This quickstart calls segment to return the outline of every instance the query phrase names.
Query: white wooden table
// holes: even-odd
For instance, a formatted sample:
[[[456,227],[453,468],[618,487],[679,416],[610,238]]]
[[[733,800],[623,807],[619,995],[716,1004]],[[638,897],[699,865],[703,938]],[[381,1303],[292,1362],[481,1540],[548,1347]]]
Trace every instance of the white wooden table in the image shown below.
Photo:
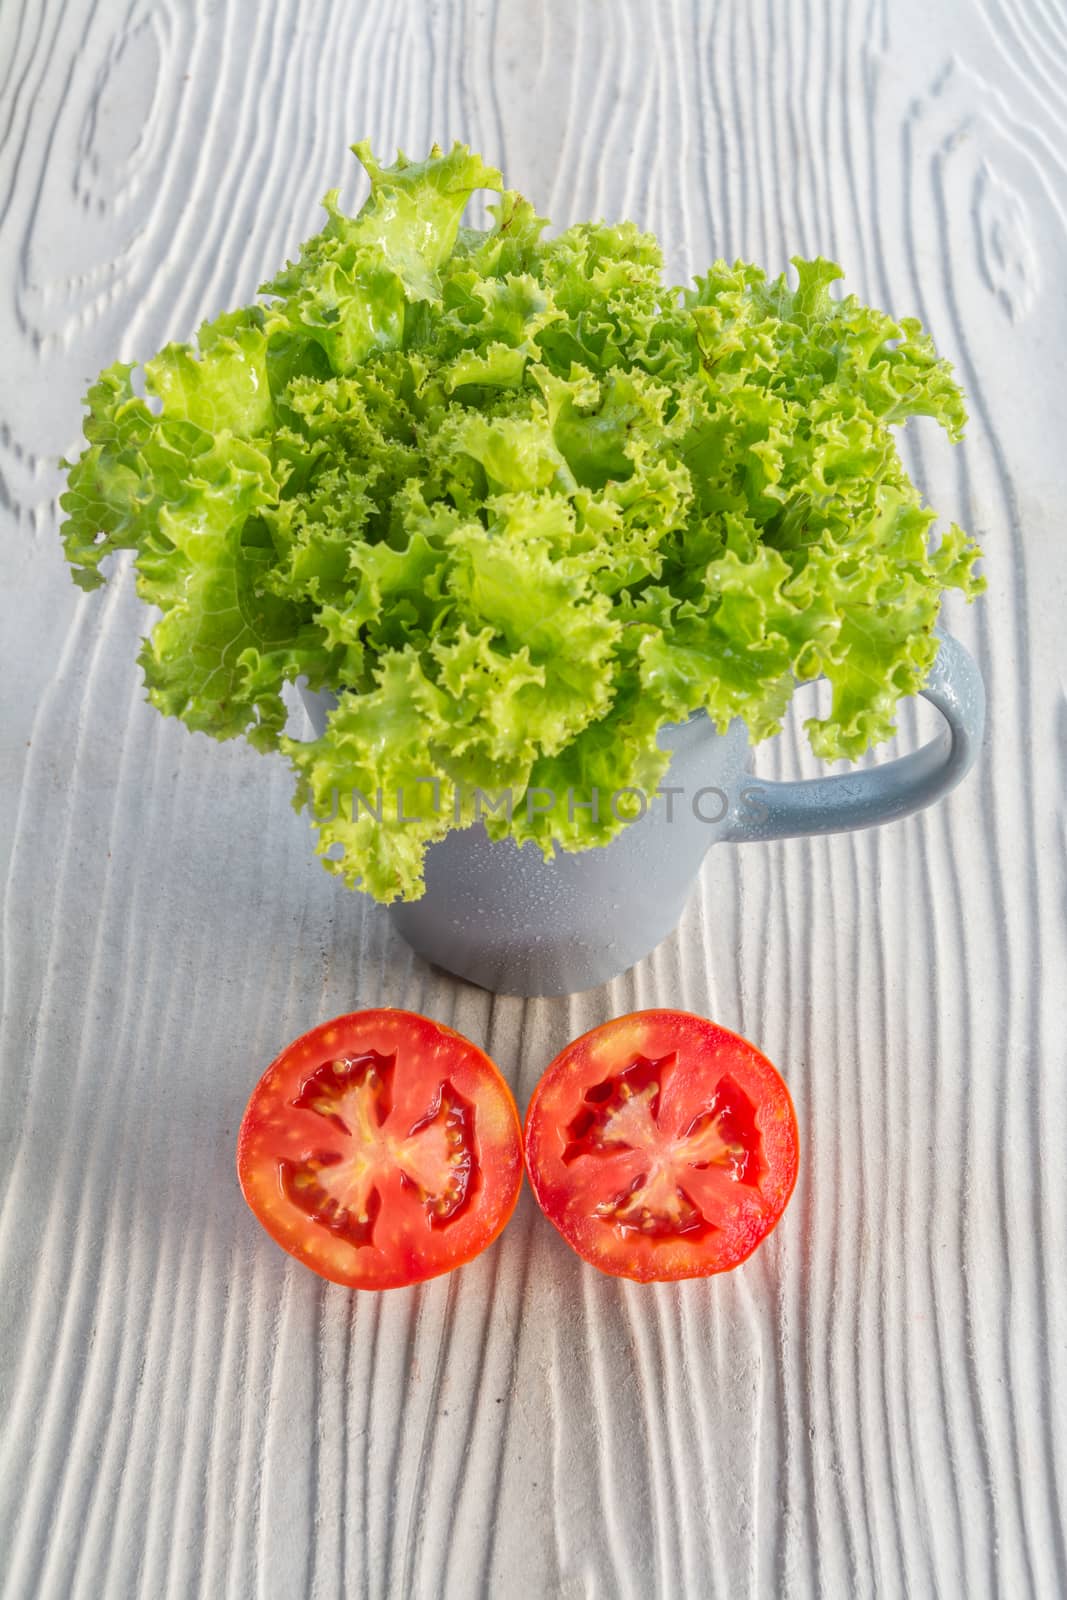
[[[1054,0],[709,0],[370,0],[0,0],[0,469],[3,481],[3,968],[0,1259],[0,1591],[7,1600],[388,1596],[1059,1596],[1067,1593],[1067,1028],[1064,394],[1067,377],[1067,16]],[[676,276],[738,254],[780,270],[792,252],[832,254],[864,297],[925,319],[961,373],[974,419],[960,451],[920,424],[908,458],[934,503],[983,539],[991,590],[980,606],[948,611],[988,677],[992,717],[982,766],[945,806],[879,833],[714,853],[679,936],[622,981],[566,1002],[498,999],[425,969],[370,907],[321,872],[280,764],[187,733],[145,707],[134,652],[142,620],[128,580],[85,598],[70,583],[56,542],[57,457],[75,447],[85,382],[113,356],[143,356],[254,289],[318,222],[317,198],[340,177],[358,194],[348,142],[367,135],[384,155],[463,137],[561,223],[591,214],[632,217],[664,237]],[[251,1084],[282,1042],[331,1013],[385,1002],[427,1011],[485,1045],[524,1100],[564,1041],[612,1014],[661,1003],[704,1012],[758,1040],[789,1078],[803,1128],[805,1161],[797,1194],[776,1238],[733,1276],[645,1290],[601,1278],[566,1250],[526,1196],[500,1245],[459,1274],[415,1290],[361,1298],[320,1282],[276,1249],[244,1210],[232,1170],[235,1129]],[[802,761],[792,733],[759,758],[769,774]]]

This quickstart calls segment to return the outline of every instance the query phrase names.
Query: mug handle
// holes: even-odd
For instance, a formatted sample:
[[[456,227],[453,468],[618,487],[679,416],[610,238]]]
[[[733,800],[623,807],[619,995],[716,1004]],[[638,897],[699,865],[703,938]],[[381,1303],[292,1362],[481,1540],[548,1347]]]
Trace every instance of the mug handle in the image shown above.
[[[766,841],[801,835],[827,834],[861,829],[903,817],[931,804],[957,785],[972,766],[981,744],[985,721],[985,690],[981,674],[973,659],[958,641],[937,629],[940,647],[921,694],[943,714],[946,725],[935,738],[914,752],[879,766],[808,781],[762,781],[749,774],[734,794],[726,831],[721,837],[731,843]]]

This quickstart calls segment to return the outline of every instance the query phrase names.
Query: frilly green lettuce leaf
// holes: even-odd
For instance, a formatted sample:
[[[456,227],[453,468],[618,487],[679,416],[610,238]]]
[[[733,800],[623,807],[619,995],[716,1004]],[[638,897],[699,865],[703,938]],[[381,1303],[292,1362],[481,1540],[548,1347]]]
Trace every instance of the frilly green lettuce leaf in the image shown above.
[[[224,738],[244,733],[257,748],[273,748],[286,716],[280,685],[303,674],[320,680],[325,672],[326,641],[321,626],[266,590],[263,581],[274,555],[265,540],[256,541],[255,513],[278,493],[266,458],[243,441],[222,434],[211,451],[198,456],[182,497],[159,509],[159,536],[150,549],[146,540],[138,557],[138,593],[163,612],[144,644],[140,658],[150,701],[162,712],[181,717],[190,728]]]
[[[423,882],[422,862],[427,844],[449,831],[452,785],[432,754],[433,733],[441,724],[446,710],[446,694],[427,677],[417,652],[410,648],[381,657],[374,686],[362,693],[343,691],[322,737],[310,743],[282,740],[299,779],[294,804],[307,807],[318,828],[317,850],[329,870],[385,901],[420,893]]]
[[[977,546],[954,524],[943,534],[903,468],[893,430],[913,415],[930,415],[956,440],[966,420],[960,388],[920,325],[838,294],[841,268],[819,257],[773,280],[752,264],[716,262],[685,291],[664,284],[658,242],[632,225],[582,222],[546,239],[544,219],[465,146],[384,167],[360,144],[371,195],[354,217],[327,195],[325,227],[262,289],[267,303],[222,315],[136,369],[116,362],[88,391],[84,453],[68,467],[62,536],[75,581],[88,590],[102,583],[105,557],[131,550],[140,593],[159,612],[140,654],[150,700],[194,729],[286,753],[330,870],[383,900],[418,895],[427,844],[478,816],[477,790],[512,799],[485,820],[490,834],[574,851],[610,841],[631,813],[609,800],[622,787],[652,792],[667,765],[660,730],[703,710],[721,729],[740,717],[756,740],[778,731],[797,683],[824,674],[833,689],[828,714],[805,725],[820,757],[854,757],[893,734],[899,700],[921,687],[933,661],[942,591],[980,592]],[[283,688],[300,676],[338,696],[321,739],[286,740]],[[472,193],[496,192],[487,229],[462,225]]]
[[[223,316],[200,327],[197,352],[186,345],[170,344],[145,365],[146,389],[160,399],[164,415],[188,421],[212,434],[228,431],[245,440],[271,434],[276,420],[266,360],[271,322],[258,307]]]
[[[425,161],[411,161],[401,153],[393,166],[383,167],[376,161],[366,140],[352,147],[371,180],[371,197],[354,222],[337,222],[377,250],[402,281],[409,300],[434,300],[440,287],[436,271],[451,254],[457,238],[462,215],[473,192],[486,189],[503,192],[502,175],[458,142],[446,156],[436,144]]]
[[[436,145],[426,161],[412,162],[402,155],[392,167],[381,167],[364,142],[353,147],[371,179],[371,196],[356,218],[347,217],[339,210],[337,190],[323,200],[330,219],[322,232],[304,245],[299,260],[263,286],[261,292],[276,297],[275,314],[285,319],[295,332],[306,332],[323,347],[335,372],[346,375],[376,351],[403,344],[408,302],[435,301],[441,292],[438,270],[454,248],[463,211],[476,189],[503,189],[500,175],[457,143],[446,157]]]

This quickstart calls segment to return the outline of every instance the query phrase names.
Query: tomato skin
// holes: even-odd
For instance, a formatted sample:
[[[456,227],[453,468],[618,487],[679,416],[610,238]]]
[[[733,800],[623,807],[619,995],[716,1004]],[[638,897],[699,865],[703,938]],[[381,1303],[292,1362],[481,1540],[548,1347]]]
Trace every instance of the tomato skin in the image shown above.
[[[420,1282],[465,1264],[494,1242],[510,1218],[521,1188],[523,1168],[521,1124],[511,1091],[492,1061],[470,1040],[435,1020],[399,1009],[381,1008],[348,1014],[318,1025],[286,1046],[262,1075],[248,1102],[237,1141],[237,1173],[244,1198],[263,1228],[283,1249],[324,1278],[351,1288],[384,1289]]]
[[[580,1257],[607,1274],[641,1282],[674,1281],[729,1271],[747,1258],[779,1222],[795,1185],[800,1160],[796,1114],[787,1087],[775,1068],[750,1042],[704,1018],[678,1011],[650,1010],[616,1018],[569,1043],[546,1069],[531,1098],[523,1127],[527,1174],[542,1211]]]

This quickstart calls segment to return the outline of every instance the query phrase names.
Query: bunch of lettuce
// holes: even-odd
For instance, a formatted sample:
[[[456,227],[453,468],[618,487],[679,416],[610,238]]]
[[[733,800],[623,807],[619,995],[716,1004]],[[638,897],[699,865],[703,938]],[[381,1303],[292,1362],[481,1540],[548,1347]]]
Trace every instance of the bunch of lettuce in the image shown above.
[[[512,817],[489,817],[489,832],[575,850],[605,843],[622,827],[612,810],[569,807],[566,794],[654,788],[667,764],[656,731],[703,708],[720,729],[742,717],[755,741],[776,733],[796,683],[824,673],[834,687],[830,716],[805,725],[817,755],[852,758],[893,733],[896,702],[921,686],[936,654],[935,624],[944,587],[977,593],[976,546],[955,526],[935,542],[932,514],[902,468],[891,429],[915,413],[935,417],[955,440],[966,420],[960,391],[919,325],[829,294],[838,266],[796,259],[797,286],[745,264],[718,262],[687,291],[664,286],[657,241],[631,224],[582,223],[546,240],[544,218],[459,144],[385,169],[358,145],[372,194],[354,219],[326,196],[327,224],[261,292],[265,303],[224,315],[144,363],[142,399],[124,362],[107,368],[87,394],[86,451],[69,469],[63,537],[76,582],[88,590],[102,582],[101,559],[120,548],[134,550],[139,594],[161,612],[139,656],[152,704],[196,730],[283,752],[297,773],[296,801],[316,819],[326,866],[383,900],[420,895],[425,846],[471,816],[473,789],[513,793]],[[283,685],[300,677],[339,696],[323,736],[310,743],[284,738]],[[486,232],[460,226],[470,195],[481,188],[500,192]],[[556,809],[527,816],[526,788],[554,791]],[[385,794],[381,822],[353,799]]]

